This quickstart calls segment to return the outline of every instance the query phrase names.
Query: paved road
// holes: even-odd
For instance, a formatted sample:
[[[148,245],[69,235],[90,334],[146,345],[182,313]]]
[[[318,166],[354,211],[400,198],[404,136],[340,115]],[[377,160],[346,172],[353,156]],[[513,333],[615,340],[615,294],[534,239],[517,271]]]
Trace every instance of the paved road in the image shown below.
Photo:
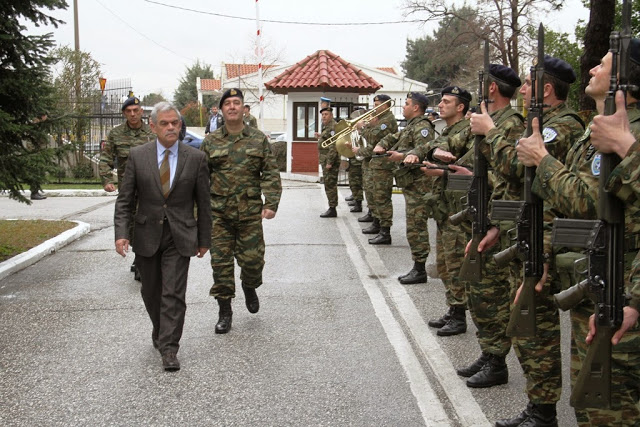
[[[404,233],[404,209],[402,195],[393,195],[397,226],[392,227],[393,246],[381,247],[368,246],[355,217],[342,202],[337,219],[319,219],[327,205],[320,185],[286,181],[280,210],[275,220],[265,222],[267,257],[260,313],[252,315],[245,310],[242,294],[234,302],[234,326],[228,335],[213,334],[218,304],[207,294],[212,281],[208,257],[192,260],[189,280],[187,317],[179,354],[183,370],[165,374],[150,338],[151,326],[139,295],[139,286],[127,269],[132,259],[122,259],[113,251],[113,197],[52,197],[28,206],[0,197],[0,218],[26,218],[73,219],[91,223],[92,232],[37,263],[0,281],[0,424],[8,426],[55,425],[352,426],[490,425],[495,419],[515,414],[526,405],[523,377],[512,352],[509,357],[510,383],[486,390],[469,390],[453,370],[480,355],[472,327],[462,336],[439,338],[425,321],[445,311],[442,282],[432,278],[427,285],[400,286],[395,278],[412,266]],[[575,425],[566,390],[559,408],[561,426]],[[567,321],[564,317],[564,358],[567,363]]]

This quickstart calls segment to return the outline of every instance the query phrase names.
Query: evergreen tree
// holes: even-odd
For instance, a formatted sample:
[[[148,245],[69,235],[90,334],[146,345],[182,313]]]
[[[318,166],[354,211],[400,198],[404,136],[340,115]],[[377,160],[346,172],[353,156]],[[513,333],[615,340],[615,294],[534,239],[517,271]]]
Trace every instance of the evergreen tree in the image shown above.
[[[174,93],[174,104],[181,110],[187,106],[191,102],[197,102],[197,90],[196,83],[197,77],[210,79],[214,78],[211,66],[198,61],[190,67],[187,67],[184,75],[181,79],[178,87]]]

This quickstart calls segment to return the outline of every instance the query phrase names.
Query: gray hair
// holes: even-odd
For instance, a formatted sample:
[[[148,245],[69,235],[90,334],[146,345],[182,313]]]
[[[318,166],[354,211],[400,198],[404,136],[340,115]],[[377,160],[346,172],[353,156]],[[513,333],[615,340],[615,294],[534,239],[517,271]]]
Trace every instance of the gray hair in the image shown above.
[[[172,111],[176,112],[178,119],[181,119],[181,114],[177,107],[171,103],[164,101],[155,104],[151,113],[150,118],[151,122],[157,123],[157,118],[158,114],[163,112]]]

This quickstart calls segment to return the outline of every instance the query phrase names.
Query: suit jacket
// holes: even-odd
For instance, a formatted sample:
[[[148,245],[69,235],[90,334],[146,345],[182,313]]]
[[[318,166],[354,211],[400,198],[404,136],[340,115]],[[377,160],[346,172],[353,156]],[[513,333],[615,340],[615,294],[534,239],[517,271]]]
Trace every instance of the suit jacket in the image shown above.
[[[162,192],[157,157],[156,141],[148,143],[131,149],[123,184],[119,190],[119,194],[116,202],[114,219],[116,240],[124,238],[130,240],[129,230],[136,194],[138,202],[134,231],[135,243],[134,252],[142,256],[149,257],[156,253],[161,242],[164,218],[168,221],[175,245],[180,255],[188,257],[194,256],[200,247],[211,248],[211,217],[208,168],[206,154],[180,142],[178,152],[177,167],[168,198],[165,199]],[[194,204],[197,204],[197,221],[194,216]]]
[[[221,113],[219,111],[218,114],[215,116],[217,123],[217,128],[215,129],[220,129],[224,124],[224,119]],[[207,134],[214,131],[215,130],[210,129],[211,125],[211,121],[214,117],[213,115],[210,115],[205,128],[205,134]]]

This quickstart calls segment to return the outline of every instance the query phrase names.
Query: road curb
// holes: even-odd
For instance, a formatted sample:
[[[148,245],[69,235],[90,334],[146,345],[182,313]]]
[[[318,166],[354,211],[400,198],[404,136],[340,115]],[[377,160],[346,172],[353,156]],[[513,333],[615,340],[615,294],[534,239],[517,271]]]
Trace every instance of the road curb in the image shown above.
[[[1,263],[0,264],[0,280],[35,263],[50,254],[55,252],[59,249],[76,240],[90,231],[90,224],[79,221],[71,221],[76,223],[77,226],[64,232],[59,235],[48,240],[24,253],[15,256]]]

